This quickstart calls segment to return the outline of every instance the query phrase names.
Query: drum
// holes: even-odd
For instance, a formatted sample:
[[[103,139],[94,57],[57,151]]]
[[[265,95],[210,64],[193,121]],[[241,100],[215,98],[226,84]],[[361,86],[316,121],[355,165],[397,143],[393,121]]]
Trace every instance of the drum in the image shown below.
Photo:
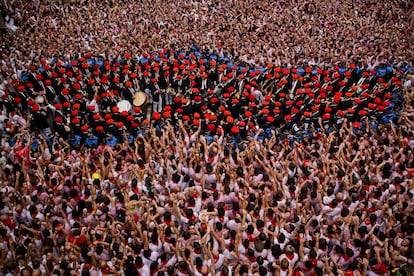
[[[42,104],[44,101],[44,97],[41,95],[39,95],[35,97],[35,102],[38,104]]]
[[[121,100],[123,101],[118,102],[117,107],[119,108],[119,112],[128,111],[126,112],[130,111],[131,107],[131,103],[130,102],[126,100]]]
[[[146,104],[147,102],[147,95],[143,92],[137,92],[134,96],[133,102],[134,106],[141,106]]]

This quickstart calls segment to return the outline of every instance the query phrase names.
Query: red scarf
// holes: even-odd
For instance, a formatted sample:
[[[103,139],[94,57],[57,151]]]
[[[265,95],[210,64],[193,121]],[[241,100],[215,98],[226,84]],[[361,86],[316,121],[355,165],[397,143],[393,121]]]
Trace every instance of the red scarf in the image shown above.
[[[294,256],[294,254],[292,253],[285,253],[286,257],[290,260],[293,260]]]

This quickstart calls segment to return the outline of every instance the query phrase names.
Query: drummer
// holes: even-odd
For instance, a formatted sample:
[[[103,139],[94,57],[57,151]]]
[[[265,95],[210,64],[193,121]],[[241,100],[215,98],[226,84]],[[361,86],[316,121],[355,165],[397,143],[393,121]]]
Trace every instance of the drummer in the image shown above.
[[[124,84],[122,83],[121,95],[124,99],[129,101],[132,105],[133,102],[133,99],[135,92],[132,86],[132,82],[128,81]]]
[[[167,106],[171,106],[173,102],[173,98],[175,95],[175,91],[172,85],[172,83],[168,83],[168,85],[164,94],[165,100],[165,105]]]
[[[153,100],[152,107],[152,111],[155,112],[162,112],[163,98],[163,94],[160,86],[158,82],[158,77],[157,79],[156,77],[151,79],[151,83],[150,88],[152,96],[152,102]]]

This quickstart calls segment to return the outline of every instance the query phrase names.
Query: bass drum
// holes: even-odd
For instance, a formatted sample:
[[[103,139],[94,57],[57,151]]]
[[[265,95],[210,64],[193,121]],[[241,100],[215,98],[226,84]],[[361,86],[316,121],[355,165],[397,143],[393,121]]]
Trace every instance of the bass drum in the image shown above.
[[[133,105],[136,106],[140,106],[138,107],[145,105],[147,103],[148,97],[144,92],[138,92],[134,95],[133,100]]]
[[[121,100],[123,101],[118,102],[117,106],[119,110],[119,112],[127,111],[128,113],[131,109],[131,104],[130,102],[126,100]]]

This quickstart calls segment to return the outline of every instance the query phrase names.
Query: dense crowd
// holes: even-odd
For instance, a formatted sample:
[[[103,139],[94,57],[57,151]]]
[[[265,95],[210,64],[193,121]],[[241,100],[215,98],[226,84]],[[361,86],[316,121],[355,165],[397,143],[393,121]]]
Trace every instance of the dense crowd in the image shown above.
[[[409,1],[198,1],[51,1],[8,1],[2,0],[0,87],[1,172],[0,231],[0,275],[342,275],[412,275],[414,254],[414,167],[413,50],[414,5]]]

